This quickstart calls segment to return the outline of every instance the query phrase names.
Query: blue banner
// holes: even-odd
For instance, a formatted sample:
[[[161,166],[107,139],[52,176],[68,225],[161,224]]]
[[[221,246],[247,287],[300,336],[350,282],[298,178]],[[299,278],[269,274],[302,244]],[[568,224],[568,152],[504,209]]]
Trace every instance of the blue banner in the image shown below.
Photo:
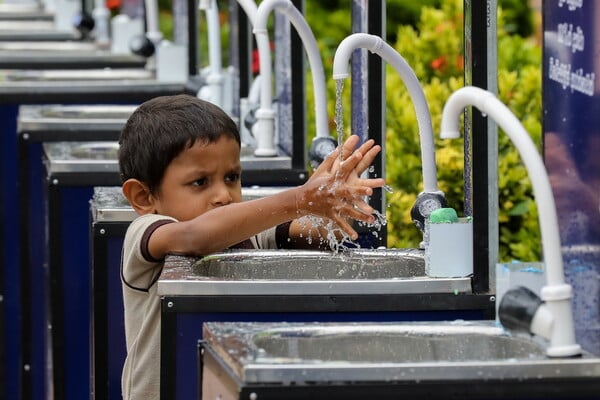
[[[545,0],[543,6],[544,41],[543,54],[543,99],[544,159],[550,178],[556,202],[567,281],[574,287],[574,309],[577,341],[587,350],[600,355],[600,122],[600,0]]]

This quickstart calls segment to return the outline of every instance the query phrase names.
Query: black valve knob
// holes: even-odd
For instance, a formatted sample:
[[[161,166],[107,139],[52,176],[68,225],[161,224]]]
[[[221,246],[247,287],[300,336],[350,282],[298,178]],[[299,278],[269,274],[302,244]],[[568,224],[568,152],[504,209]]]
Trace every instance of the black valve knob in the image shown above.
[[[129,44],[132,53],[147,58],[152,56],[155,52],[155,47],[152,41],[144,35],[139,35],[132,38]]]

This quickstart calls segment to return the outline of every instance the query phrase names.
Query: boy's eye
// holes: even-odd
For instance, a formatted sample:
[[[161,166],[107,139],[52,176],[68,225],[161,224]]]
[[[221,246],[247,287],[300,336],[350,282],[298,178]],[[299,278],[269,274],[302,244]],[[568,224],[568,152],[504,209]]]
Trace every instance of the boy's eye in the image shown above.
[[[226,177],[226,180],[229,182],[238,182],[240,179],[240,174],[234,173],[236,174],[231,174]]]
[[[196,180],[193,182],[193,185],[198,186],[202,186],[206,185],[207,181],[207,179],[205,178],[201,178]]]

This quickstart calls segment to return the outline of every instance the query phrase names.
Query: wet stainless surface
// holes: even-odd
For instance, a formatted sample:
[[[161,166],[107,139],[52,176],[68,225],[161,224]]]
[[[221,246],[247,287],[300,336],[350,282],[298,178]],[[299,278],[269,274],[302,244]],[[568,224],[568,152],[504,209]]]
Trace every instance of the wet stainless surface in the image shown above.
[[[43,18],[39,18],[25,19],[21,18],[17,19],[3,19],[0,28],[0,41],[50,41],[73,40],[80,40],[81,34],[74,29],[57,30],[53,19]],[[38,13],[33,15],[41,16]]]
[[[0,80],[5,85],[10,82],[16,83],[21,82],[34,86],[35,82],[56,82],[64,85],[64,81],[79,81],[91,84],[104,85],[106,81],[127,81],[154,80],[154,72],[140,68],[118,68],[118,69],[104,68],[100,69],[91,69],[51,70],[4,70],[0,71]],[[127,85],[127,82],[120,82],[120,85]]]
[[[0,42],[0,51],[47,51],[56,54],[57,50],[61,52],[66,51],[79,51],[77,52],[86,51],[84,52],[101,51],[94,42],[72,41],[18,41],[10,42]]]
[[[56,30],[54,21],[43,21],[29,20],[27,21],[3,21],[0,30],[0,32],[19,31],[33,32],[42,31],[54,31]]]
[[[376,294],[471,293],[471,283],[469,278],[430,278],[424,275],[423,251],[418,249],[350,249],[340,252],[301,250],[229,250],[203,258],[176,256],[168,256],[158,284],[158,294],[167,296],[204,295],[287,295]]]
[[[369,250],[352,250],[339,254],[323,251],[293,251],[241,250],[215,254],[204,257],[194,264],[192,268],[194,274],[205,277],[227,280],[269,279],[274,280],[320,280],[343,279],[384,279],[407,278],[424,275],[424,260],[423,251],[416,249],[395,250],[397,251]]]
[[[47,11],[39,4],[31,3],[0,3],[0,21],[33,21],[37,20],[48,21],[54,21],[54,14]]]
[[[90,203],[90,208],[93,222],[125,222],[134,220],[138,216],[124,196],[120,186],[104,186],[100,187],[94,187],[94,192],[93,197]]]
[[[0,3],[0,14],[8,14],[13,13],[17,14],[18,13],[23,14],[35,12],[40,12],[42,8],[39,4],[35,3],[23,3],[25,4],[17,3]]]
[[[21,105],[19,109],[17,121],[18,132],[53,131],[73,131],[77,130],[88,131],[101,130],[103,131],[112,130],[120,132],[129,117],[137,107],[136,105],[81,105],[77,106],[71,105]]]
[[[78,172],[108,172],[118,174],[118,143],[113,141],[107,141],[103,142],[50,142],[42,144],[45,157],[46,169],[49,174],[57,173]]]
[[[492,321],[454,321],[442,322],[364,323],[204,323],[203,337],[209,347],[241,381],[251,383],[270,382],[387,381],[408,381],[522,379],[600,377],[600,359],[587,354],[580,358],[552,359],[545,356],[546,341],[529,336],[515,336],[506,332]]]

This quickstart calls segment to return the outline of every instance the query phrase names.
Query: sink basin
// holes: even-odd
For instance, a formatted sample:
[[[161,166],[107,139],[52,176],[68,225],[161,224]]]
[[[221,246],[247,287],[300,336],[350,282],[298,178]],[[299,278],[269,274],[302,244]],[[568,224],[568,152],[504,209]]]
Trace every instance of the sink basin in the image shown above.
[[[49,51],[53,52],[74,51],[80,52],[84,51],[87,52],[100,51],[98,45],[93,42],[73,41],[16,41],[12,42],[0,42],[0,50],[5,51]]]
[[[71,156],[77,159],[96,160],[116,160],[118,157],[119,146],[117,142],[90,142],[88,143],[82,143],[72,147],[70,152]]]
[[[96,81],[119,80],[147,80],[154,79],[154,74],[152,71],[139,68],[133,69],[123,68],[113,69],[107,68],[105,69],[69,70],[9,70],[3,71],[0,80],[19,82],[24,81],[31,82],[46,81],[50,82],[55,81]]]
[[[127,120],[138,106],[132,105],[20,105],[17,122],[18,131],[30,134],[37,132],[74,132],[74,137],[78,133],[93,132],[93,138],[99,138],[98,133],[111,132],[107,137],[116,140]],[[75,140],[85,140],[82,133],[81,138]]]
[[[126,120],[138,106],[120,105],[96,105],[74,106],[61,105],[59,106],[43,106],[39,109],[38,113],[40,117],[51,118],[74,120],[72,119],[119,119]]]
[[[197,275],[228,280],[245,280],[256,279],[279,280],[283,279],[306,280],[345,279],[388,279],[424,276],[424,260],[423,251],[418,249],[399,249],[397,250],[349,250],[340,254],[323,251],[300,251],[238,250],[218,253],[204,257],[194,264],[193,271]]]
[[[424,274],[424,251],[419,249],[348,249],[339,253],[328,251],[300,250],[228,250],[200,258],[174,255],[168,255],[165,260],[165,266],[158,282],[158,294],[166,296],[247,295],[321,295],[390,294],[471,293],[471,278],[430,278]]]
[[[210,322],[204,324],[203,336],[210,351],[219,358],[244,382],[303,382],[358,381],[401,381],[494,380],[535,378],[539,383],[543,379],[587,378],[600,379],[600,360],[588,353],[576,358],[556,359],[548,358],[545,353],[547,342],[537,337],[510,334],[492,321],[461,321],[439,322],[365,323],[275,323]]]
[[[25,31],[29,32],[36,31],[52,31],[56,30],[55,26],[54,21],[45,21],[29,20],[27,21],[3,21],[1,31]]]
[[[279,360],[284,359],[309,362],[389,363],[401,361],[402,363],[451,362],[529,359],[545,359],[545,345],[528,339],[506,335],[500,327],[464,325],[446,325],[441,330],[439,325],[426,324],[420,325],[406,325],[328,326],[319,326],[296,328],[277,328],[258,333],[253,336],[251,344],[258,349],[257,360]]]
[[[49,174],[62,173],[90,173],[97,172],[118,174],[118,142],[114,141],[99,141],[97,142],[51,142],[43,143],[43,150],[45,157],[44,161]]]

